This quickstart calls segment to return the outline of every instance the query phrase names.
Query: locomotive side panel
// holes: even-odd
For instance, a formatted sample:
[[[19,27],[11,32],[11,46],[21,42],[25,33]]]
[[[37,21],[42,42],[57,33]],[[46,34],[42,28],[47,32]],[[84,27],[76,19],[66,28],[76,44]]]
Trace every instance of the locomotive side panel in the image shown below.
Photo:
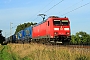
[[[42,23],[44,24],[40,24],[40,34],[41,38],[46,38],[46,22]]]
[[[40,29],[40,25],[36,26],[34,26],[32,30],[33,30],[32,33],[32,38],[35,39],[39,37],[40,33],[39,34]]]

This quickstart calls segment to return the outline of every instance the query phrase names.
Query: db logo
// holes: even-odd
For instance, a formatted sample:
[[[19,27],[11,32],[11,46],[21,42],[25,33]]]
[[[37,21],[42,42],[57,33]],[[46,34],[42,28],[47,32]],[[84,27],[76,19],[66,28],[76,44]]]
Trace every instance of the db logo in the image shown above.
[[[60,30],[63,30],[63,28],[60,28]]]
[[[63,30],[62,25],[60,29],[61,30]]]

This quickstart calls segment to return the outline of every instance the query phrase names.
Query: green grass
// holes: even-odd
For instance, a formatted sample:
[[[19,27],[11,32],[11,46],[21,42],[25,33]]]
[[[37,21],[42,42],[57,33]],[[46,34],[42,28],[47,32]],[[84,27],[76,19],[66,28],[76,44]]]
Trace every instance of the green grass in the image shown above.
[[[18,56],[14,54],[11,52],[10,53],[10,49],[7,45],[5,46],[6,45],[2,46],[0,44],[0,60],[20,60],[20,58],[18,58]]]
[[[74,60],[90,60],[89,57],[88,57],[84,55],[81,55],[75,58],[77,59]]]
[[[0,60],[12,60],[12,56],[9,54],[7,50],[8,50],[8,47],[6,46],[1,46],[2,48],[0,51]]]
[[[23,44],[25,45],[21,44],[14,44],[12,45],[12,44],[8,46],[10,46],[12,51],[17,54],[18,54],[18,55],[22,60],[26,60],[24,59],[29,60],[90,60],[90,49],[76,48],[61,47],[45,46],[47,45],[37,44]]]

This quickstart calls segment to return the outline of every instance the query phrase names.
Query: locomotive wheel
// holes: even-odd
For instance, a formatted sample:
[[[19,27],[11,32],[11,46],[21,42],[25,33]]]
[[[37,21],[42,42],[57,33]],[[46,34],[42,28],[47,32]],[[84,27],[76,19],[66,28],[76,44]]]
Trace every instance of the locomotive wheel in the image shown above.
[[[67,42],[63,42],[63,45],[69,45],[70,43],[68,40]]]

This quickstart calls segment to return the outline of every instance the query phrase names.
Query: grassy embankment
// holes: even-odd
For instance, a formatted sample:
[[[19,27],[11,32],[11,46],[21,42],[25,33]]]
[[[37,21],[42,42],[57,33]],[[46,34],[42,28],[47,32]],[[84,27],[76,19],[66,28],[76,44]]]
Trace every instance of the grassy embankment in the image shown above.
[[[14,51],[12,52],[18,54],[19,57],[23,59],[32,60],[90,60],[90,49],[78,48],[74,48],[60,47],[50,46],[39,44],[23,44],[25,45],[21,44],[12,44],[14,45],[11,44],[7,45],[11,47],[11,51]]]
[[[90,49],[78,48],[73,48],[61,47],[63,46],[59,47],[50,46],[39,44],[8,44],[8,45],[3,48],[4,49],[0,48],[0,53],[4,53],[2,54],[0,54],[0,60],[3,60],[1,59],[6,60],[4,59],[9,60],[90,60]],[[5,57],[7,58],[4,58]]]

